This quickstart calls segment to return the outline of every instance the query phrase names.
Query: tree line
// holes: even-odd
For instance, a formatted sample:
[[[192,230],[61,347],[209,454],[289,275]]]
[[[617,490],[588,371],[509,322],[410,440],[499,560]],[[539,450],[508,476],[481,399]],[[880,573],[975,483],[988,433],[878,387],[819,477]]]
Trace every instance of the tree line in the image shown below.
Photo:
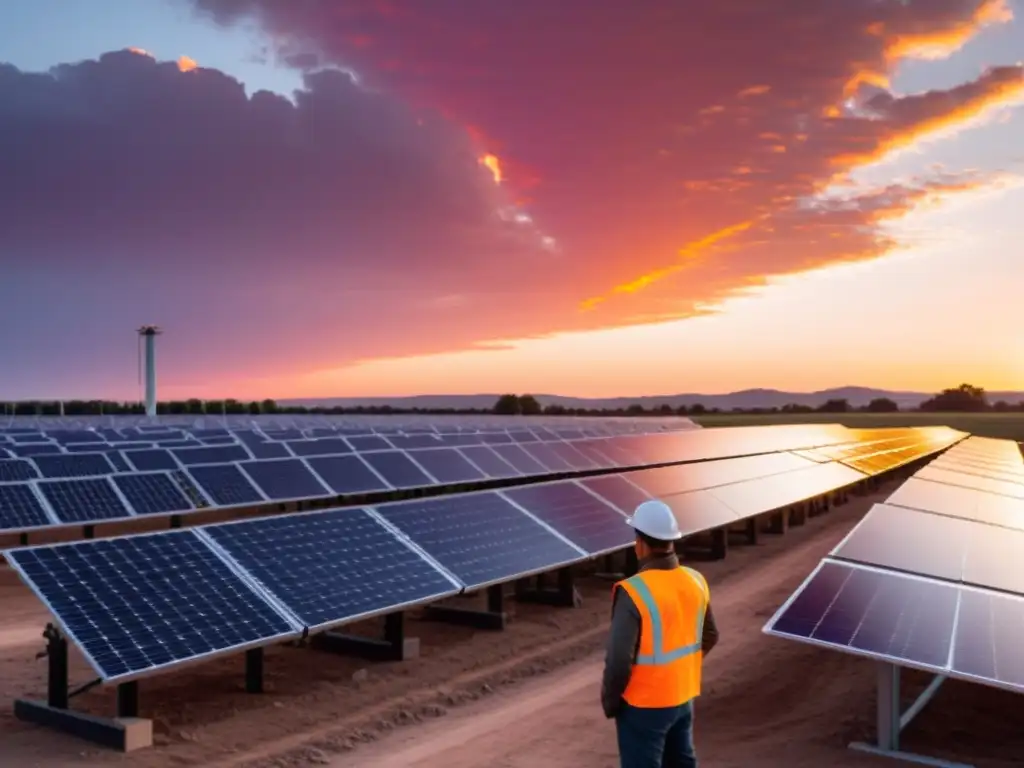
[[[453,409],[399,408],[391,406],[322,407],[286,406],[268,398],[260,401],[190,399],[157,403],[157,413],[169,415],[234,415],[285,414],[382,415],[397,414],[469,415],[630,416],[695,416],[730,413],[755,415],[825,413],[896,413],[901,411],[899,404],[888,398],[876,398],[865,406],[855,408],[846,399],[831,399],[816,408],[800,404],[788,404],[779,408],[729,409],[709,408],[699,403],[676,407],[666,403],[650,408],[635,404],[619,409],[568,408],[560,405],[543,406],[533,395],[504,394],[488,409]],[[84,416],[145,414],[142,403],[95,400],[44,401],[3,402],[3,415]],[[946,389],[912,409],[903,409],[910,412],[1024,412],[1024,401],[1014,404],[999,401],[990,404],[984,388],[962,383],[958,387]]]

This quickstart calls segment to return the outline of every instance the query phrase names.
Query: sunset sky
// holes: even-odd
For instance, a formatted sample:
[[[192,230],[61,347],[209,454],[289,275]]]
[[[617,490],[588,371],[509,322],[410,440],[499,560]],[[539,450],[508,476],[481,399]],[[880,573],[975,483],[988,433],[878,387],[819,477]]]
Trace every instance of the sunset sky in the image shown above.
[[[525,391],[596,397],[773,388],[806,391],[846,384],[931,391],[967,380],[990,389],[1024,389],[1024,67],[1024,1],[987,0],[215,0],[6,0],[0,7],[0,398],[138,397],[135,327],[160,324],[160,396],[263,398]]]

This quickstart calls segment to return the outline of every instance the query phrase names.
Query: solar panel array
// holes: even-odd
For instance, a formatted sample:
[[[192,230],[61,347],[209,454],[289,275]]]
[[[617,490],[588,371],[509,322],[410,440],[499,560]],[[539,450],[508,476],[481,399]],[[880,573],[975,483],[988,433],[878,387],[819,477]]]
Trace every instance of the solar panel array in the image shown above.
[[[788,453],[712,461],[684,467],[656,468],[494,490],[247,520],[159,533],[8,550],[6,558],[50,609],[69,638],[83,649],[102,680],[120,682],[184,663],[317,631],[576,563],[631,545],[633,533],[624,520],[636,504],[656,493],[670,502],[685,532],[695,533],[742,520],[864,479],[867,475],[834,462],[820,463]],[[935,452],[950,435],[923,433],[921,450]],[[144,493],[164,500],[165,496],[147,485],[122,489],[124,496]],[[109,478],[85,478],[74,482],[109,482]]]
[[[1024,551],[1024,461],[1016,442],[970,437],[932,461],[869,513],[822,562],[765,627],[766,633],[1011,690],[1024,691],[1024,655],[1019,649],[1019,637],[1024,628],[1024,570],[1020,565],[1020,553]]]
[[[487,481],[503,481],[600,470],[722,458],[740,453],[822,450],[854,440],[852,431],[835,424],[681,431],[610,437],[576,437],[577,431],[565,430],[574,439],[564,440],[540,428],[493,433],[421,434],[391,435],[384,451],[377,442],[364,446],[353,437],[306,438],[291,441],[292,431],[278,433],[289,439],[283,442],[254,441],[243,432],[227,433],[239,437],[239,444],[178,448],[139,448],[105,453],[83,452],[0,460],[0,483],[23,483],[44,498],[44,508],[53,507],[44,526],[24,526],[24,515],[0,505],[0,531],[23,532],[38,527],[77,525],[146,515],[179,514],[214,507],[252,506]],[[881,430],[864,446],[894,443],[923,445],[932,439],[931,433],[902,430]],[[276,446],[291,452],[282,458],[251,458],[247,451],[256,446]],[[821,459],[787,454],[777,459],[790,467],[819,464]],[[468,445],[426,448],[418,446],[441,438]],[[209,430],[199,433],[207,440],[223,438]],[[373,441],[386,441],[382,435],[363,435]],[[66,446],[87,446],[92,444],[68,442]],[[134,482],[120,479],[131,476],[143,478]],[[494,443],[499,435],[508,442]],[[808,473],[824,477],[825,471]]]

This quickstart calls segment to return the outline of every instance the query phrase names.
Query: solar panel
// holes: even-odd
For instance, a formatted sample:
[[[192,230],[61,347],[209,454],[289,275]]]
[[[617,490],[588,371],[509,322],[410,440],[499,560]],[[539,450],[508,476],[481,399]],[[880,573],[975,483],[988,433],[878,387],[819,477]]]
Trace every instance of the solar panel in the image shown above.
[[[235,464],[224,464],[222,465],[209,465],[193,466],[188,469],[188,474],[212,502],[219,506],[228,506],[258,503],[268,501],[253,484],[251,480]]]
[[[481,434],[481,443],[489,445],[513,443],[512,436],[506,432],[490,432]]]
[[[69,453],[80,453],[84,452],[89,453],[102,452],[104,448],[108,448],[109,444],[105,442],[91,442],[89,443],[73,443],[65,446],[65,451]]]
[[[250,455],[242,445],[236,444],[227,446],[217,446],[190,448],[179,448],[172,451],[175,457],[184,465],[211,464],[238,462],[250,460]]]
[[[114,468],[115,472],[132,472],[133,468],[128,463],[121,453],[115,450],[105,452],[108,460]]]
[[[352,448],[344,439],[338,438],[291,441],[286,444],[293,454],[301,457],[346,454],[352,452]]]
[[[121,681],[187,661],[297,636],[297,630],[249,586],[192,531],[171,532],[7,551],[7,558],[57,618],[69,638],[82,649],[92,667],[105,681]]]
[[[0,459],[0,483],[25,481],[38,478],[39,474],[34,465],[29,461],[22,459]]]
[[[1017,597],[964,588],[960,592],[960,599],[951,670],[956,673],[1019,691],[1024,690],[1024,666],[1020,649],[1020,639],[1024,623],[1024,601]]]
[[[733,484],[711,488],[707,492],[723,502],[741,518],[745,518],[804,501],[818,495],[847,486],[864,479],[864,474],[838,463],[822,464],[811,464],[808,468]]]
[[[247,442],[247,446],[251,454],[257,459],[266,459],[289,458],[293,455],[282,442],[257,441],[255,442]]]
[[[645,501],[650,500],[650,496],[622,475],[606,475],[583,479],[576,482],[596,493],[610,503],[625,515],[631,515],[637,506]]]
[[[886,503],[935,513],[977,521],[1024,531],[1024,501],[963,487],[947,485],[911,478],[886,499]]]
[[[351,454],[338,456],[312,457],[306,460],[310,467],[331,490],[340,495],[349,495],[387,490],[391,487],[381,479],[358,455]]]
[[[592,555],[602,554],[631,545],[635,537],[633,529],[628,526],[623,516],[610,505],[573,482],[561,482],[550,484],[527,486],[505,490],[502,494],[582,549]]]
[[[409,456],[413,459],[436,479],[438,483],[445,485],[483,480],[487,478],[481,470],[474,466],[454,448],[440,448],[409,451]]]
[[[61,446],[51,443],[37,443],[33,444],[21,444],[8,448],[11,452],[18,456],[25,457],[32,457],[46,455],[53,455],[62,454]]]
[[[563,442],[556,442],[546,444],[553,452],[567,463],[573,470],[585,470],[597,468],[599,465],[571,444]]]
[[[503,459],[524,475],[531,476],[549,474],[549,470],[532,456],[525,451],[523,447],[517,444],[510,445],[495,445],[491,448]]]
[[[941,469],[935,469],[926,466],[915,474],[915,478],[949,485],[964,487],[1007,496],[1024,500],[1024,484],[989,479],[984,477]]]
[[[487,446],[467,446],[457,450],[484,472],[487,477],[497,479],[520,477],[521,473],[513,467]]]
[[[13,455],[6,449],[0,446],[0,460],[13,458]]]
[[[426,433],[428,434],[416,434],[396,435],[390,436],[390,442],[396,449],[403,450],[440,447],[443,444],[439,436],[434,434]]]
[[[355,451],[359,452],[391,450],[393,447],[385,438],[373,435],[357,435],[347,437],[347,442],[352,446]]]
[[[377,512],[406,535],[418,546],[471,589],[554,568],[584,559],[580,552],[496,493],[477,493],[402,502],[377,507]]]
[[[28,483],[0,485],[0,529],[11,530],[31,528],[52,525],[53,521],[48,516],[42,504]]]
[[[114,470],[104,453],[92,453],[90,454],[70,454],[50,456],[38,456],[33,458],[43,478],[68,478],[97,476],[111,474]]]
[[[115,475],[112,480],[128,501],[134,511],[139,515],[160,514],[189,511],[195,508],[180,488],[166,473],[145,473],[143,474]]]
[[[393,486],[397,489],[419,487],[426,487],[436,485],[435,481],[429,477],[404,453],[396,451],[361,453],[363,459],[372,466],[374,470]]]
[[[616,467],[617,463],[600,450],[604,441],[599,439],[578,440],[569,445],[588,458],[596,466],[600,468],[609,468]]]
[[[124,455],[131,464],[139,471],[177,470],[180,466],[168,450],[160,448],[124,451]]]
[[[544,468],[546,473],[566,472],[574,470],[570,463],[553,450],[550,444],[537,442],[520,446],[524,451],[538,461]]]
[[[827,561],[822,563],[766,628],[770,634],[783,635],[848,651],[941,671],[949,662],[959,591],[957,587],[940,582]]]
[[[324,486],[300,459],[267,460],[243,462],[239,465],[244,471],[269,499],[276,500],[318,498],[330,495],[330,490]]]
[[[413,604],[434,601],[458,592],[459,588],[364,509],[348,508],[210,526],[203,530],[309,628],[322,629],[330,625],[363,618]]]
[[[38,481],[38,487],[57,517],[64,523],[88,523],[131,516],[130,512],[107,477]]]
[[[731,525],[743,519],[730,507],[712,494],[711,490],[700,490],[666,496],[661,498],[672,510],[677,520],[681,532],[685,536],[708,531],[724,526]],[[760,511],[769,511],[769,507]]]

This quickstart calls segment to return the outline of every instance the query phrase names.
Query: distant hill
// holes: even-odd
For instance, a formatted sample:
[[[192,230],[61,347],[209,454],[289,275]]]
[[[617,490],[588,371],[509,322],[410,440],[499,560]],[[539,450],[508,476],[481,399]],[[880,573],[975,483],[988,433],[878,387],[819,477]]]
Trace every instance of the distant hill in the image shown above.
[[[709,394],[687,393],[659,396],[604,398],[593,399],[544,394],[534,395],[542,405],[559,405],[569,408],[602,409],[613,410],[639,404],[648,410],[666,404],[676,408],[682,405],[690,406],[699,403],[708,408],[716,408],[726,411],[734,409],[780,408],[788,404],[796,404],[817,407],[831,399],[845,399],[854,407],[861,407],[878,398],[890,398],[902,408],[913,408],[936,394],[918,392],[894,391],[852,386],[848,386],[806,393],[786,392],[770,389],[752,389],[723,394]],[[286,399],[277,401],[282,405],[313,407],[375,407],[388,406],[405,409],[490,409],[498,398],[499,394],[471,394],[467,395],[422,395],[406,397],[327,398]],[[988,392],[990,404],[1001,400],[1014,404],[1024,400],[1024,392]]]

